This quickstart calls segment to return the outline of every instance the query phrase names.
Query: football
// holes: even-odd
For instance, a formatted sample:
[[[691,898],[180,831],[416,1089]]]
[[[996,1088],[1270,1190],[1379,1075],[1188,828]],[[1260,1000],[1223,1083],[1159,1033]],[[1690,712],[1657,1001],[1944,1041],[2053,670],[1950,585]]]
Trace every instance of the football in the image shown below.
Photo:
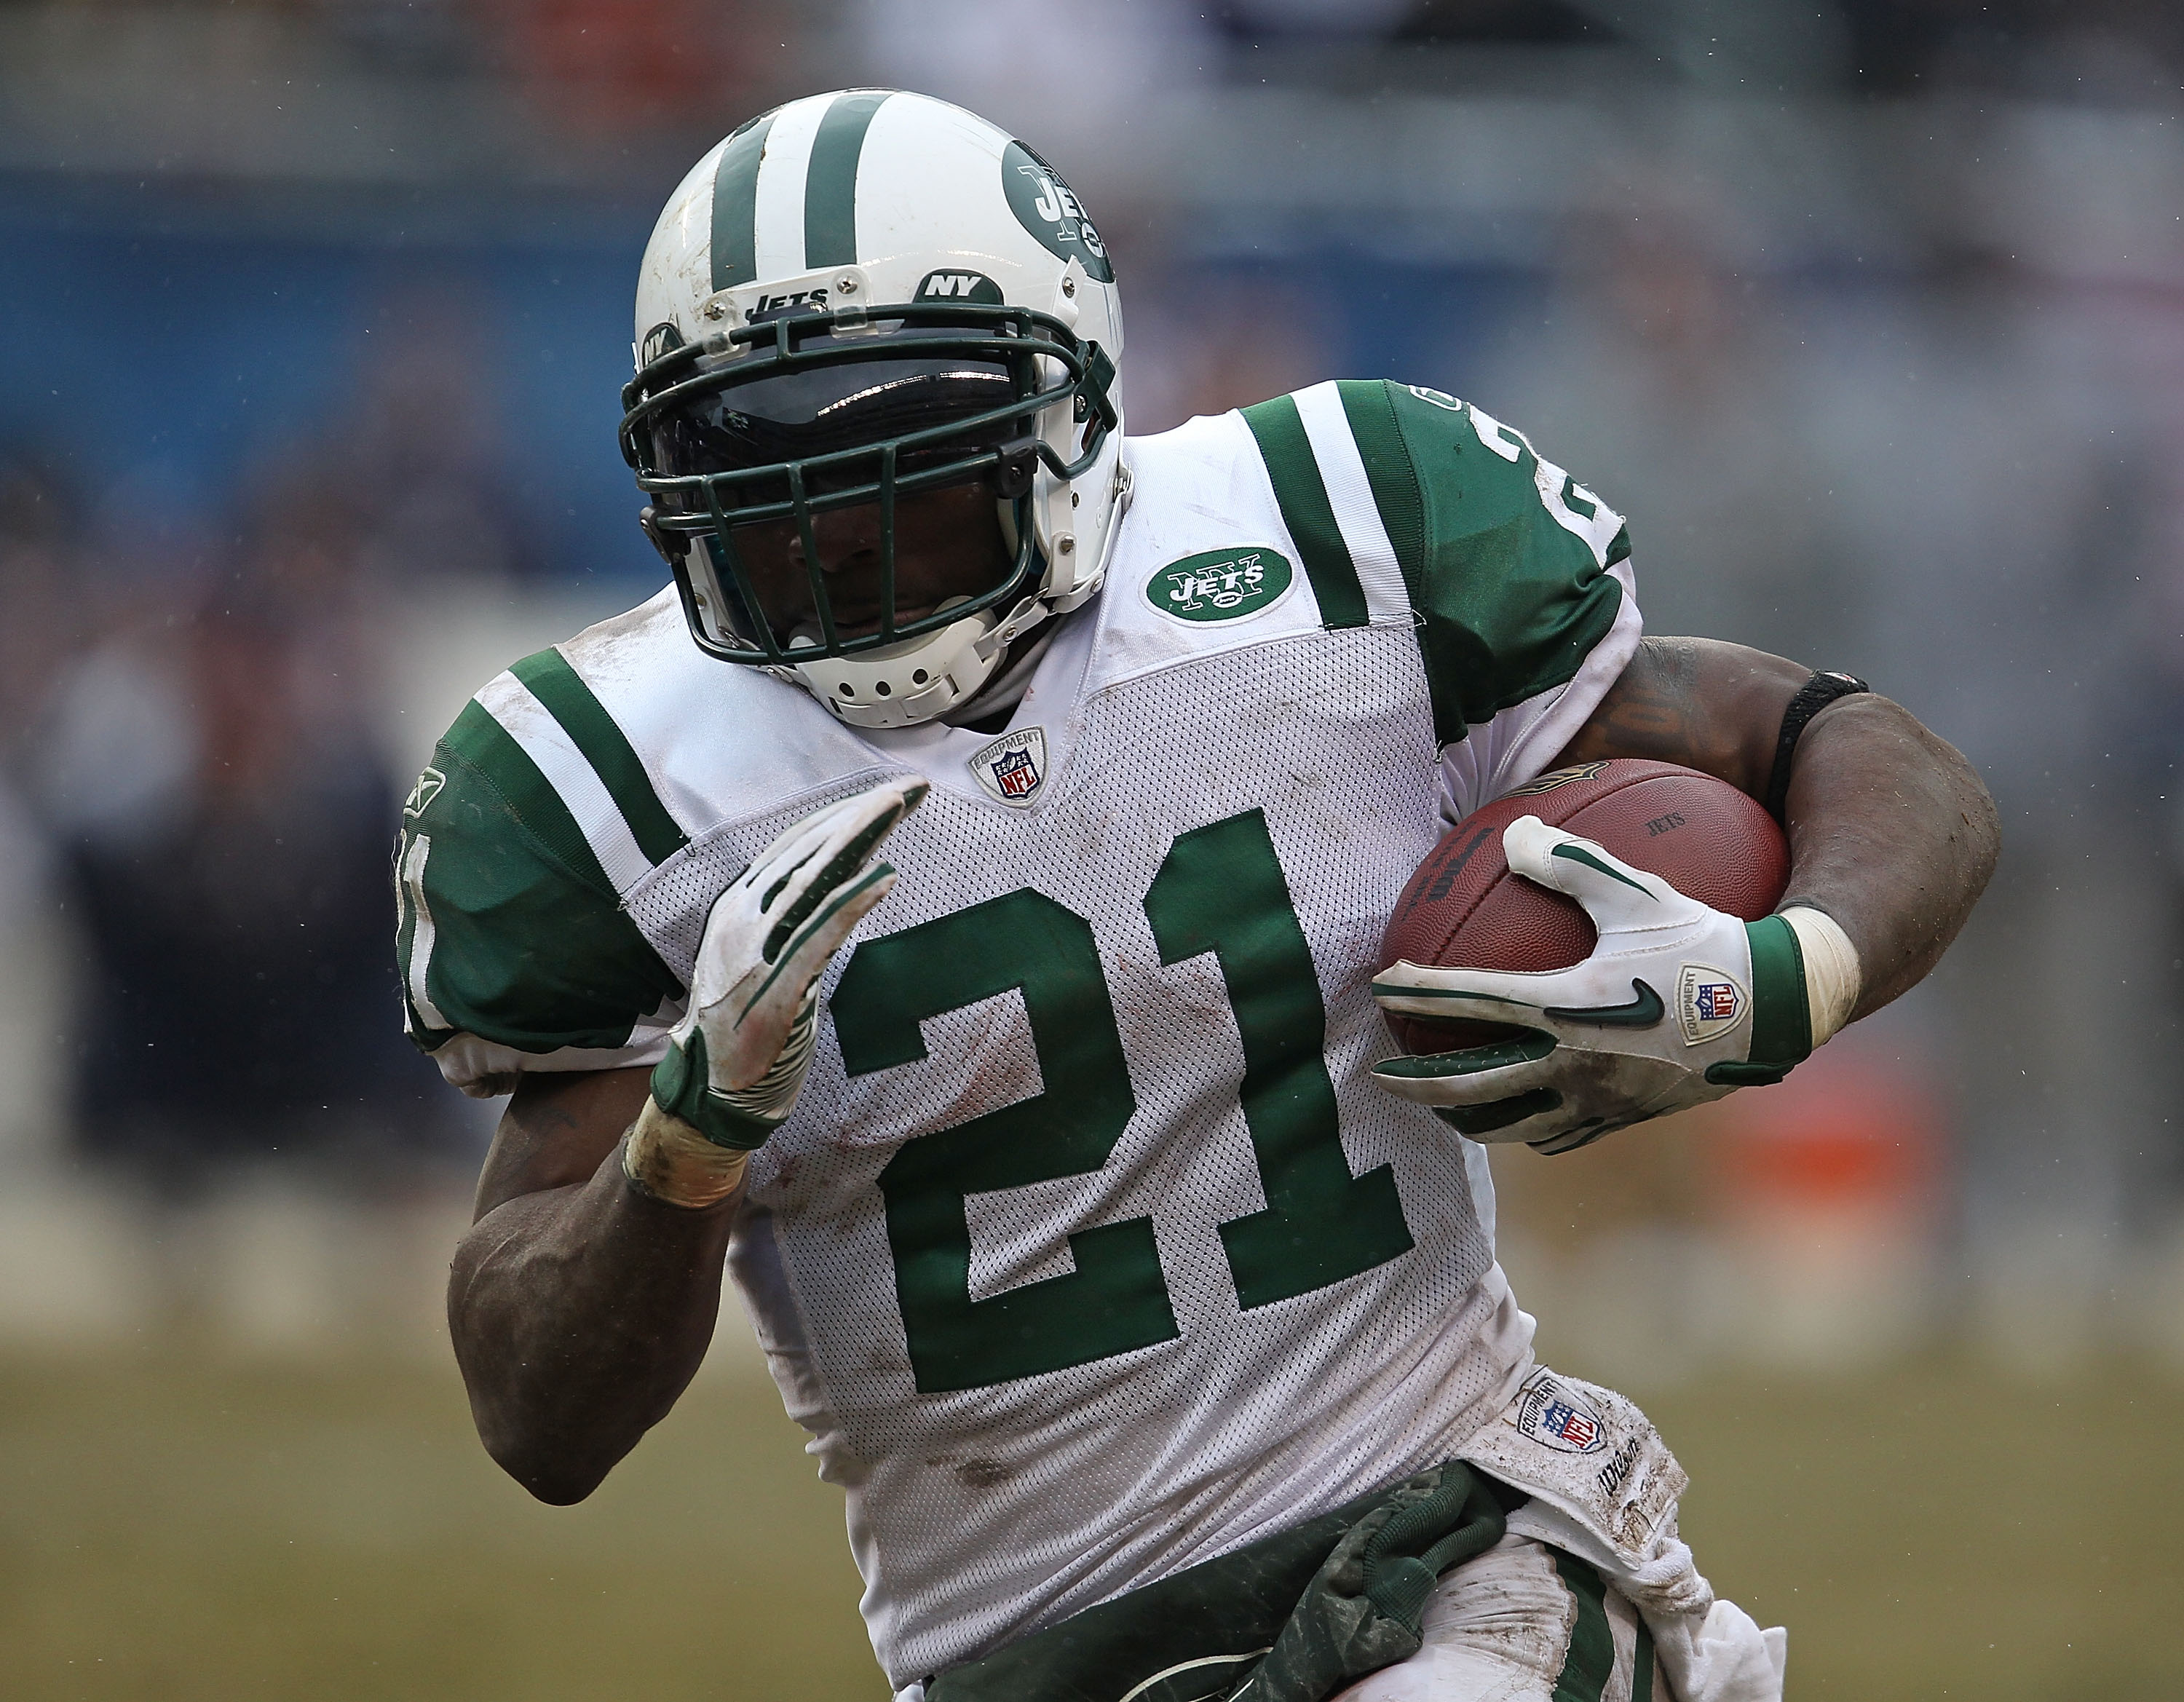
[[[1760,804],[1724,781],[1675,765],[1615,759],[1552,771],[1477,810],[1446,834],[1407,882],[1384,936],[1383,961],[1524,972],[1572,967],[1591,954],[1597,936],[1576,901],[1510,873],[1502,836],[1508,823],[1527,815],[1593,841],[1631,865],[1664,877],[1687,896],[1750,921],[1771,913],[1785,893],[1790,865],[1783,832]],[[1506,1039],[1510,1029],[1493,1023],[1390,1015],[1390,1032],[1408,1054],[1432,1054]]]

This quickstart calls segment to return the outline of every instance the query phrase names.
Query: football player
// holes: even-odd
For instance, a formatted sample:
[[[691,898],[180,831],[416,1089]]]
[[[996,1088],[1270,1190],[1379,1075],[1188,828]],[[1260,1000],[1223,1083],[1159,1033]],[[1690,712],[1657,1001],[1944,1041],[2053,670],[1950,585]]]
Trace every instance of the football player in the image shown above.
[[[844,1487],[874,1649],[905,1698],[1609,1698],[1779,1696],[1782,1639],[1713,1596],[1674,1532],[1681,1472],[1635,1406],[1534,1362],[1531,1328],[1495,1262],[1485,1139],[1553,1150],[1780,1073],[1930,969],[1983,886],[1997,844],[1991,804],[1958,754],[1858,682],[1717,642],[1643,638],[1622,519],[1514,431],[1451,394],[1385,381],[1330,382],[1134,442],[1122,435],[1123,329],[1110,255],[1065,180],[1033,150],[964,110],[916,94],[860,90],[799,99],[737,129],[673,192],[643,259],[622,436],[672,587],[493,679],[457,718],[410,800],[397,862],[409,1032],[468,1093],[511,1093],[450,1288],[454,1340],[487,1448],[539,1498],[581,1499],[676,1401],[712,1337],[725,1257],[824,1477]],[[1588,1003],[1616,1004],[1699,961],[1736,980],[1747,1018],[1693,1046],[1675,1024],[1540,1020],[1552,1045],[1394,1059],[1380,1010],[1487,1009],[1494,978],[1382,965],[1382,927],[1405,878],[1453,820],[1558,765],[1622,755],[1682,762],[1767,799],[1788,827],[1795,868],[1781,911],[1749,927],[1529,819],[1508,831],[1512,865],[1585,903],[1602,928]]]

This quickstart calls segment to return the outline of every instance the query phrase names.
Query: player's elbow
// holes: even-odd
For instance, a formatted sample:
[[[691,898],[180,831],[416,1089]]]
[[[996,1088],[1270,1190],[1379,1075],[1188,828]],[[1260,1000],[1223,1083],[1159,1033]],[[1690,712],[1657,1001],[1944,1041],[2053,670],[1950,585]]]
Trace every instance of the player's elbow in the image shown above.
[[[551,1466],[523,1468],[503,1460],[503,1466],[538,1500],[551,1506],[570,1506],[582,1501],[603,1480],[604,1472],[573,1472]]]
[[[1958,766],[1961,815],[1970,854],[1977,862],[1980,886],[1983,888],[1999,858],[2002,837],[2000,814],[1990,791],[1972,765],[1953,745],[1947,748]]]
[[[1902,820],[1916,828],[1933,848],[1947,852],[1966,908],[1986,886],[2000,854],[2001,826],[1997,808],[1982,778],[1961,751],[1923,724],[1910,710],[1877,692],[1841,698],[1814,718],[1799,748],[1799,762],[1841,772],[1847,759],[1852,777],[1871,784],[1885,783],[1899,800]],[[1798,788],[1793,781],[1791,814],[1797,815]]]
[[[572,1505],[586,1499],[603,1481],[614,1463],[613,1458],[594,1459],[526,1426],[492,1421],[479,1413],[477,1427],[482,1442],[495,1463],[538,1500],[551,1505]]]
[[[1886,704],[1907,726],[1906,741],[1915,744],[1916,754],[1905,767],[1923,775],[1936,829],[1945,842],[1956,879],[1960,910],[1967,913],[1988,883],[2001,852],[2001,825],[1998,809],[1986,783],[1964,754],[1894,704]]]
[[[539,1500],[555,1505],[573,1505],[590,1495],[625,1450],[603,1447],[595,1427],[577,1421],[566,1399],[554,1399],[554,1390],[521,1375],[522,1366],[480,1368],[467,1362],[458,1336],[458,1360],[463,1362],[474,1426],[486,1451],[497,1465]],[[486,1368],[500,1374],[480,1374]]]
[[[1958,802],[1966,908],[1983,893],[1994,872],[2001,851],[2001,823],[1997,806],[1980,776],[1965,763]]]

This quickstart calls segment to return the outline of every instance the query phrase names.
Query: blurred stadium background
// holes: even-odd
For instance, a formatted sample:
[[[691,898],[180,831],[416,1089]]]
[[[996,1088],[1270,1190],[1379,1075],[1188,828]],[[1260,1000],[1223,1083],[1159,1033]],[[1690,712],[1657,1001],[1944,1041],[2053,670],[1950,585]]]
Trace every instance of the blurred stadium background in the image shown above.
[[[439,1286],[489,1124],[399,1039],[383,863],[402,789],[466,693],[500,666],[659,583],[613,441],[636,257],[664,192],[720,133],[777,98],[850,81],[916,86],[978,107],[1057,159],[1102,221],[1130,309],[1125,402],[1140,432],[1338,374],[1435,384],[1515,422],[1630,516],[1648,620],[1864,672],[1974,757],[2003,809],[2003,872],[1936,980],[1774,1088],[1564,1160],[1502,1163],[1503,1255],[1557,1364],[1639,1393],[1694,1473],[1685,1527],[1722,1588],[1791,1629],[1793,1697],[2166,1699],[2184,1694],[2173,1599],[2184,1579],[2184,1149],[2179,1117],[2184,650],[2184,12],[2132,0],[270,0],[136,4],[0,3],[0,1694],[11,1698],[878,1698],[833,1493],[814,1482],[733,1309],[699,1387],[588,1505],[535,1507],[476,1447],[439,1320]]]

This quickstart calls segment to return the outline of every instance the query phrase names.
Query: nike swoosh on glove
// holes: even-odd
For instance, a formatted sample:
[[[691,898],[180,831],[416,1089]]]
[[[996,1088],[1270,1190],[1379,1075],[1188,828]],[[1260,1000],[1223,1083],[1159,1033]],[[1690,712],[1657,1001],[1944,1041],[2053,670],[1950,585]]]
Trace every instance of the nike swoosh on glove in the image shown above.
[[[928,793],[925,781],[907,780],[882,785],[802,819],[780,837],[720,894],[710,911],[693,974],[687,1013],[672,1032],[669,1052],[652,1073],[652,1099],[660,1110],[689,1125],[716,1146],[749,1151],[762,1143],[789,1114],[808,1071],[816,1043],[817,982],[833,954],[892,887],[896,871],[886,862],[866,864],[884,837]]]
[[[1738,1087],[1776,1082],[1815,1045],[1799,932],[1780,913],[1750,924],[1685,896],[1661,877],[1631,867],[1596,844],[1526,815],[1509,824],[1502,837],[1511,870],[1577,900],[1594,922],[1599,942],[1586,960],[1565,971],[1508,973],[1395,963],[1373,981],[1373,993],[1384,1010],[1410,1015],[1479,1020],[1515,1026],[1519,1034],[1499,1044],[1386,1060],[1373,1071],[1379,1086],[1428,1107],[1464,1134],[1485,1142],[1524,1143],[1550,1154],[1572,1150],[1630,1125],[1726,1095]]]

